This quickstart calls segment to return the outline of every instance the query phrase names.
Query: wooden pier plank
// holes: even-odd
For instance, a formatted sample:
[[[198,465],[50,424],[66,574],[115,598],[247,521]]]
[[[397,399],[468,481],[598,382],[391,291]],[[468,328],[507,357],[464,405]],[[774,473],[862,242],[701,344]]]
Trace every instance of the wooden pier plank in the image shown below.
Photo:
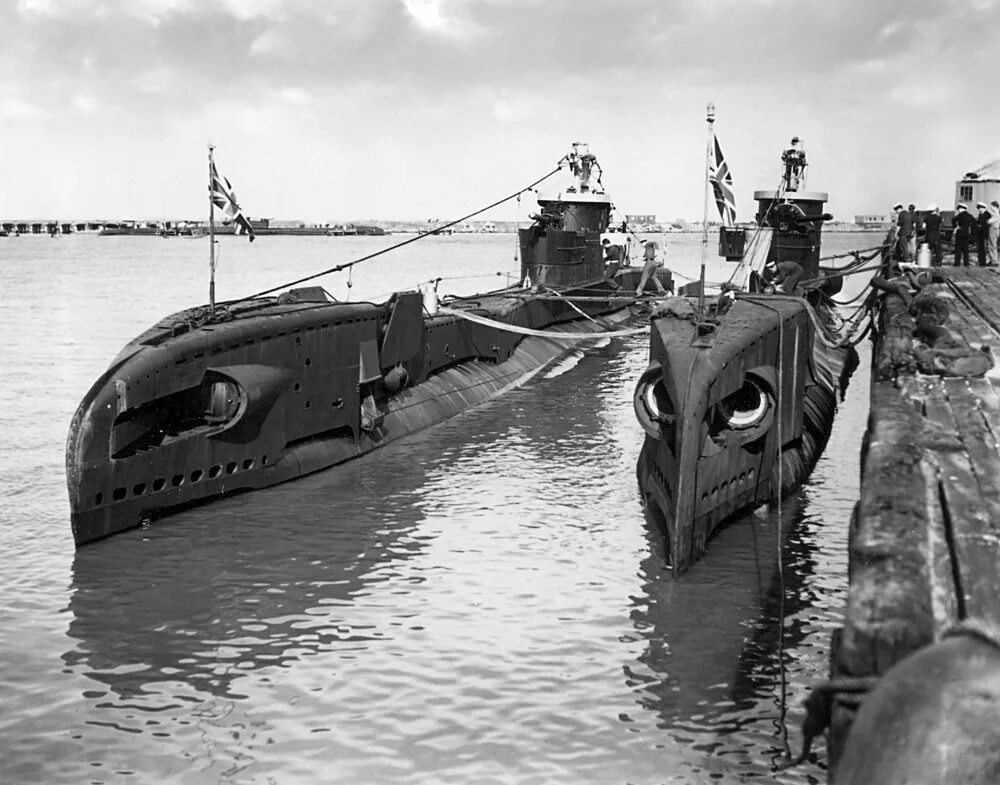
[[[880,676],[906,655],[940,639],[947,628],[965,617],[1000,623],[1000,367],[994,367],[985,378],[944,378],[919,374],[913,354],[913,319],[897,297],[887,297],[882,301],[872,362],[871,414],[862,454],[861,497],[850,527],[848,603],[843,630],[838,631],[831,656],[832,676]],[[947,327],[960,335],[974,348],[986,346],[1000,363],[1000,276],[992,269],[947,270],[950,281],[933,285],[935,292],[947,300],[951,313]],[[856,707],[850,694],[835,696],[829,740],[831,778],[834,773]]]
[[[961,443],[961,450],[933,450],[939,467],[938,480],[950,540],[954,553],[953,570],[961,598],[959,609],[963,618],[976,618],[995,622],[1000,621],[1000,608],[997,601],[1000,596],[1000,534],[990,519],[1000,520],[1000,461],[996,443],[974,404],[964,379],[947,379],[928,386],[928,413],[933,410],[945,428],[953,428]]]
[[[953,284],[972,305],[975,312],[986,324],[990,329],[996,332],[1000,330],[1000,278],[991,270],[970,269],[966,276],[960,278],[954,274],[952,278]]]
[[[938,621],[934,617],[934,596],[943,582],[951,586],[950,566],[942,575],[940,567],[930,555],[927,531],[944,517],[934,507],[939,504],[936,494],[928,495],[923,463],[927,444],[937,444],[949,449],[961,449],[957,438],[923,417],[923,399],[919,388],[901,392],[891,384],[872,385],[872,409],[879,414],[870,424],[871,435],[863,461],[860,513],[849,540],[849,611],[842,634],[839,662],[846,675],[863,676],[881,673],[914,648],[934,640]],[[946,541],[945,532],[940,531],[937,539]]]

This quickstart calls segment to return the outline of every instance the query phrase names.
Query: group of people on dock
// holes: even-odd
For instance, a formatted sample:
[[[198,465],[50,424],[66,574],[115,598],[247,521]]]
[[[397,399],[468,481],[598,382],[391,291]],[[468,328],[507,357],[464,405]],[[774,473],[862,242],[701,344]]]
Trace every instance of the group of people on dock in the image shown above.
[[[977,251],[977,262],[979,266],[997,266],[1000,253],[1000,202],[994,200],[988,205],[984,202],[977,202],[978,216],[973,216],[965,203],[957,204],[952,221],[954,245],[954,266],[970,266],[970,245],[974,240]],[[942,239],[942,228],[943,218],[937,204],[928,205],[921,218],[913,203],[904,209],[903,204],[898,202],[894,206],[896,217],[896,256],[903,262],[915,262],[917,234],[922,230],[931,254],[931,264],[939,267],[943,262]]]

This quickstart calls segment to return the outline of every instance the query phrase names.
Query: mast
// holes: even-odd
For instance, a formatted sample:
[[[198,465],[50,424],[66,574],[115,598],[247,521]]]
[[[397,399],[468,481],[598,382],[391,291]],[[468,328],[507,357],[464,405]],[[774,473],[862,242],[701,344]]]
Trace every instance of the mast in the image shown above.
[[[715,110],[714,103],[708,102],[707,110],[708,138],[706,150],[705,175],[705,186],[703,224],[699,296],[699,319],[704,315],[704,293],[706,274],[706,257],[708,241],[708,221],[710,178],[710,162],[713,151]]]
[[[213,155],[214,147],[210,142],[208,145],[208,159],[209,163],[208,180],[209,204],[209,227],[210,249],[210,279],[209,294],[210,316],[214,316],[215,296],[215,268],[216,264],[215,255],[214,224],[213,176],[214,172],[214,160]]]

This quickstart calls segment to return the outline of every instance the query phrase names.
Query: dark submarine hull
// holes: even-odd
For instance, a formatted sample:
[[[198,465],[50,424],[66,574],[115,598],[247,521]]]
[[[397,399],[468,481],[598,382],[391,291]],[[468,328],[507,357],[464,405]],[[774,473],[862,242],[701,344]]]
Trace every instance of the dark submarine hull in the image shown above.
[[[233,301],[219,308],[203,307],[168,316],[128,344],[85,396],[72,421],[67,444],[66,467],[73,536],[78,547],[185,507],[233,493],[267,487],[325,469],[442,421],[521,383],[589,335],[616,334],[615,326],[633,314],[640,270],[606,263],[600,234],[607,229],[613,204],[599,183],[600,166],[586,144],[577,142],[556,169],[567,165],[575,181],[553,196],[538,195],[539,210],[530,227],[519,229],[520,286],[447,301],[439,311],[435,292],[399,291],[383,303],[337,303],[319,287],[289,290],[280,296]],[[671,289],[670,273],[661,269],[656,275]]]
[[[669,559],[675,573],[682,572],[701,557],[712,534],[730,518],[790,494],[807,479],[826,446],[840,395],[857,363],[856,350],[827,342],[815,322],[822,317],[802,298],[757,294],[738,297],[713,330],[702,333],[696,323],[668,314],[653,317],[649,366],[636,387],[634,407],[646,434],[637,464],[637,480],[650,514],[664,532]]]
[[[640,271],[628,270],[614,283],[601,278],[547,296],[510,289],[446,303],[449,307],[522,328],[551,331],[552,338],[523,334],[472,322],[452,314],[425,315],[420,292],[399,293],[383,304],[330,302],[317,290],[301,290],[294,296],[236,304],[224,320],[204,320],[205,309],[194,309],[167,317],[128,344],[88,392],[76,411],[68,434],[66,461],[73,538],[78,547],[191,505],[292,480],[364,454],[391,441],[438,423],[516,386],[579,343],[558,337],[560,332],[586,333],[612,330],[635,311],[617,291],[635,287]]]

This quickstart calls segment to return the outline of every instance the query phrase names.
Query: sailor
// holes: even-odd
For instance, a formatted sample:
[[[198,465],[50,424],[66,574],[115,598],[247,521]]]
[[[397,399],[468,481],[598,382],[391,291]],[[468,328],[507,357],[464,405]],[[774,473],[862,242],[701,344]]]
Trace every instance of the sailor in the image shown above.
[[[910,238],[914,231],[912,214],[907,211],[904,211],[902,203],[897,202],[893,208],[897,216],[897,253],[900,259],[904,262],[910,262],[912,258],[909,251]]]
[[[917,228],[919,220],[915,210],[915,204],[908,204],[908,212],[910,216],[910,220],[911,232],[909,237],[908,248],[909,257],[912,262],[916,257],[916,240]]]
[[[990,232],[988,241],[992,247],[992,252],[988,246],[988,250],[987,256],[991,265],[996,266],[998,263],[998,256],[1000,256],[1000,202],[995,199],[990,202],[993,218],[990,225]]]
[[[622,262],[625,256],[624,249],[621,245],[612,244],[609,238],[605,238],[601,241],[604,252],[604,261],[609,264],[616,262]]]
[[[942,262],[942,248],[940,231],[942,223],[942,219],[938,205],[932,204],[927,207],[927,214],[924,222],[925,238],[931,252],[932,260],[932,266],[941,266]]]
[[[984,202],[978,202],[976,206],[979,212],[976,221],[976,230],[977,262],[979,266],[986,266],[987,262],[986,246],[989,233],[989,225],[992,215]]]
[[[797,296],[804,296],[804,290],[798,286],[805,273],[804,269],[800,264],[790,261],[784,261],[778,262],[770,261],[765,269],[773,289],[780,287],[780,291],[785,294]]]
[[[1000,242],[1000,204],[994,199],[990,204],[992,209],[989,210],[991,216],[987,225],[986,250],[987,262],[987,266],[997,266],[998,262],[998,242]]]
[[[636,296],[640,296],[643,294],[646,284],[651,278],[660,294],[664,295],[668,293],[659,280],[656,274],[656,269],[662,265],[662,261],[657,258],[658,245],[655,241],[643,240],[644,250],[644,264],[639,283],[636,292]]]
[[[969,243],[976,221],[968,211],[965,203],[959,203],[956,207],[956,211],[952,221],[955,230],[954,241],[955,251],[954,266],[969,266]]]

